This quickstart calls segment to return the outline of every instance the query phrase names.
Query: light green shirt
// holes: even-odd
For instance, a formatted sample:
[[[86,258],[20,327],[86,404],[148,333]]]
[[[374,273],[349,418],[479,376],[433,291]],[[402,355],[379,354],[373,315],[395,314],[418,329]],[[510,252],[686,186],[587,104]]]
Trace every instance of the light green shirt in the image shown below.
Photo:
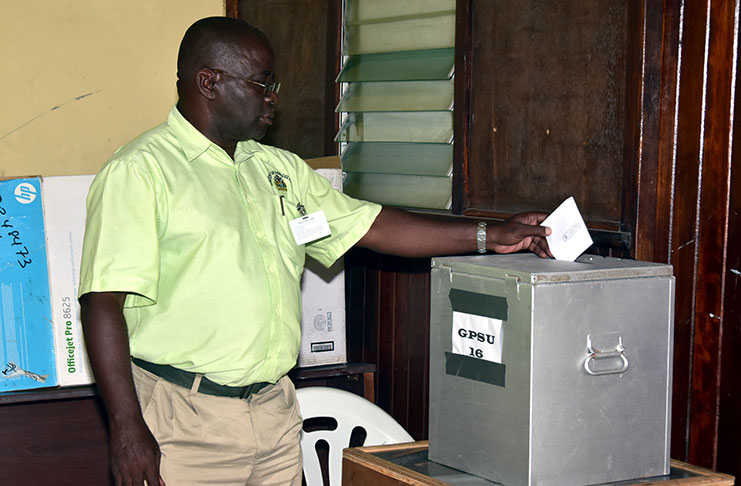
[[[238,143],[234,161],[219,147],[211,142],[173,108],[167,122],[145,133],[118,150],[93,181],[87,201],[87,221],[81,265],[80,295],[90,292],[116,291],[129,293],[124,308],[132,356],[202,374],[220,384],[238,386],[264,381],[274,382],[295,365],[300,341],[300,280],[306,252],[328,267],[367,232],[380,211],[380,206],[351,198],[333,189],[328,182],[292,153],[251,141]],[[296,244],[288,222],[300,216],[299,203],[310,213],[323,209],[333,234],[302,247]]]

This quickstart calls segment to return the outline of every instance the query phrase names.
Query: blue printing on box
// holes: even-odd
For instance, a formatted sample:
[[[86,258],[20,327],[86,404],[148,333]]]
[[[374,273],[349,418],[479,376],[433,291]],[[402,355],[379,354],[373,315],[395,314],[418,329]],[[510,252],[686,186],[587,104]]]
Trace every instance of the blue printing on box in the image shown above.
[[[50,296],[40,178],[25,178],[0,181],[0,391],[11,391],[56,386],[57,382]]]

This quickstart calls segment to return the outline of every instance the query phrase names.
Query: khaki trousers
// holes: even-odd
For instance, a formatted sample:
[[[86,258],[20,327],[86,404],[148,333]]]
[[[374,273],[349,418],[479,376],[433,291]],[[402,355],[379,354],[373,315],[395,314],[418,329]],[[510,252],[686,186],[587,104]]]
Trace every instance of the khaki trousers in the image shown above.
[[[159,444],[162,455],[160,473],[168,486],[210,485],[269,486],[302,485],[302,463],[299,439],[302,423],[292,382],[285,375],[274,385],[270,385],[245,399],[212,396],[193,391],[201,381],[197,378],[191,390],[173,384],[132,364],[135,385],[145,421]]]

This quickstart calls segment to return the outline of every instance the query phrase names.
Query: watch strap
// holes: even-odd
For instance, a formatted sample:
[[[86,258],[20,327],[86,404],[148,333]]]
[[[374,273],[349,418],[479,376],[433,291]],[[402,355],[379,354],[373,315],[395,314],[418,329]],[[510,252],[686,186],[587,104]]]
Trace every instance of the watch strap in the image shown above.
[[[487,224],[484,222],[479,222],[476,233],[476,237],[477,251],[482,254],[487,252],[486,240],[487,238]]]

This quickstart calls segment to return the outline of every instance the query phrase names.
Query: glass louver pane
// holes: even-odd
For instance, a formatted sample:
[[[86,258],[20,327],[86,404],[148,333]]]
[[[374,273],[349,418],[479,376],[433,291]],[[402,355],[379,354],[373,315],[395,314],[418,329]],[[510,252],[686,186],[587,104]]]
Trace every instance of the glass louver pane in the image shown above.
[[[369,173],[348,173],[343,184],[345,193],[357,198],[373,201],[385,205],[414,208],[448,210],[451,205],[451,198],[452,178],[444,177]]]
[[[449,111],[432,111],[428,112],[385,112],[349,113],[334,141],[343,142],[414,142],[451,143],[453,136],[453,113]]]
[[[446,15],[398,20],[387,22],[372,23],[355,25],[346,25],[345,36],[345,43],[343,51],[345,55],[426,49],[445,48],[454,47],[455,21],[454,14]]]
[[[443,111],[452,109],[454,93],[454,81],[452,79],[441,81],[413,81],[350,83],[335,111],[342,112],[398,111]]]
[[[445,11],[455,11],[455,0],[417,0],[413,1],[385,0],[346,0],[346,22],[351,23],[377,21],[382,19],[420,16],[434,14]]]
[[[343,170],[347,172],[390,173],[413,175],[427,175],[445,177],[452,175],[453,149],[453,144],[411,143],[366,143],[359,142],[349,144],[342,156],[342,162]]]
[[[452,76],[454,68],[454,47],[444,49],[435,49],[374,54],[366,54],[350,56],[338,77],[336,82],[387,81],[424,80],[441,80],[448,79]]]

